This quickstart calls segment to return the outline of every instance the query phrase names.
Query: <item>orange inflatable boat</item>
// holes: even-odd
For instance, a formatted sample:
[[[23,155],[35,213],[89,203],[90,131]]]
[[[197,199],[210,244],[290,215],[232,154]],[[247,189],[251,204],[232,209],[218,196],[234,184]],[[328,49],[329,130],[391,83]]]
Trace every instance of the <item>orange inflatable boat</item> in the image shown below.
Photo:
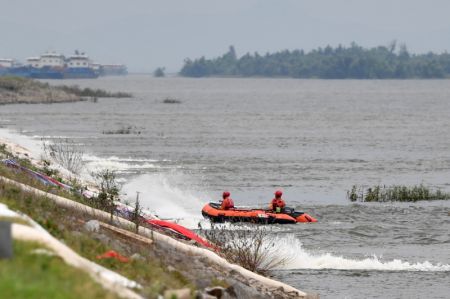
[[[220,204],[211,202],[205,205],[202,210],[202,215],[214,222],[223,222],[227,221],[234,222],[249,222],[267,224],[291,224],[299,222],[317,222],[317,219],[303,212],[296,211],[292,208],[285,208],[283,213],[275,213],[272,211],[261,209],[253,209],[237,208],[226,210],[220,210]]]

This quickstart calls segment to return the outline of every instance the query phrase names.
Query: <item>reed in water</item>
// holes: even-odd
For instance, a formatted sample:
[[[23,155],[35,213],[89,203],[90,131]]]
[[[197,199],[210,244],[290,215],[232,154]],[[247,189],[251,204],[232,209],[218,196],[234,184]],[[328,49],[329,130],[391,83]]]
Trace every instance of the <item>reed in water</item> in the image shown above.
[[[357,202],[355,201],[366,202],[387,202],[391,201],[410,202],[436,200],[446,200],[450,199],[450,193],[443,192],[440,190],[433,190],[421,184],[410,187],[401,185],[384,186],[376,185],[372,187],[368,187],[353,185],[352,189],[347,192],[347,197],[350,201]]]

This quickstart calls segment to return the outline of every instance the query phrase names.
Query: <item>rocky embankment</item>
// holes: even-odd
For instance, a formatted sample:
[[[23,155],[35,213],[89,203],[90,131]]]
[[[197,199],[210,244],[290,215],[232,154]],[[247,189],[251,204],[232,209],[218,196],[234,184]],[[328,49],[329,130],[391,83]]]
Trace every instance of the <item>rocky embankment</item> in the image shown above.
[[[141,286],[157,277],[152,278],[151,265],[156,265],[155,261],[166,269],[171,277],[184,281],[186,288],[175,290],[166,290],[164,298],[172,298],[175,293],[178,299],[191,298],[193,293],[195,298],[206,298],[281,299],[319,298],[314,295],[308,295],[288,285],[260,276],[237,265],[230,264],[225,260],[212,251],[194,246],[144,227],[139,228],[139,239],[129,232],[125,235],[118,235],[115,231],[119,226],[123,229],[132,227],[132,223],[119,217],[114,217],[113,223],[116,227],[113,232],[93,227],[90,223],[110,220],[110,215],[106,212],[94,209],[68,199],[36,189],[0,176],[0,202],[3,195],[5,201],[18,206],[22,203],[22,199],[33,194],[34,205],[32,211],[22,204],[22,211],[27,210],[36,217],[35,221],[42,222],[42,215],[46,214],[45,219],[51,219],[52,224],[51,230],[58,233],[66,245],[74,243],[73,239],[80,240],[88,239],[92,242],[100,242],[106,248],[117,251],[137,261],[132,267],[140,265],[149,265],[149,269],[130,279],[135,279]],[[10,188],[16,188],[14,192],[15,201],[8,200]],[[151,294],[139,291],[140,296],[154,298]],[[121,266],[116,264],[114,267],[119,271]],[[149,242],[143,243],[145,237]],[[86,254],[96,256],[97,254]]]
[[[0,77],[0,104],[30,103],[47,103],[70,102],[83,100],[84,98],[74,93],[70,93],[61,89],[61,88],[50,86],[49,84],[24,78],[12,77]]]

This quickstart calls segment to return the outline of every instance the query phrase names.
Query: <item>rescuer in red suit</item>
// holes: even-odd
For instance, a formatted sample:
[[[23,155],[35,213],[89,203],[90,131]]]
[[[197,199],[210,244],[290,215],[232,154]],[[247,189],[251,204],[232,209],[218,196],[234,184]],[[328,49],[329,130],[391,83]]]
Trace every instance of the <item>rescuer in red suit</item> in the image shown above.
[[[283,212],[286,205],[284,200],[281,197],[283,193],[279,190],[278,189],[275,193],[275,198],[273,198],[270,205],[270,209],[277,213]]]
[[[232,199],[230,197],[230,192],[226,191],[224,192],[223,193],[223,199],[221,204],[221,208],[222,210],[226,210],[233,209],[234,207],[234,203]]]

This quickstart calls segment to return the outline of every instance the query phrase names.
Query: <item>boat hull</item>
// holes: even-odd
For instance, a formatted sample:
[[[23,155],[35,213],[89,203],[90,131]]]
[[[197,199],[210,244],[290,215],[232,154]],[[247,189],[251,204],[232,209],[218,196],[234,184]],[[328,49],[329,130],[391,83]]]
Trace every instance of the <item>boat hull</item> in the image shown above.
[[[90,68],[68,68],[64,70],[63,74],[63,78],[66,79],[92,79],[97,78],[99,77],[99,73],[94,70]]]
[[[296,212],[292,209],[289,209],[289,213],[273,213],[269,211],[261,209],[239,209],[221,210],[219,204],[215,203],[207,203],[202,210],[202,214],[205,218],[209,218],[213,222],[221,223],[224,222],[247,222],[265,224],[294,224],[300,222],[318,222],[315,218],[305,213],[300,212]]]
[[[26,66],[17,67],[4,69],[0,70],[0,75],[6,75],[37,79],[94,79],[99,77],[99,73],[91,68],[57,68],[49,67],[37,68]]]

